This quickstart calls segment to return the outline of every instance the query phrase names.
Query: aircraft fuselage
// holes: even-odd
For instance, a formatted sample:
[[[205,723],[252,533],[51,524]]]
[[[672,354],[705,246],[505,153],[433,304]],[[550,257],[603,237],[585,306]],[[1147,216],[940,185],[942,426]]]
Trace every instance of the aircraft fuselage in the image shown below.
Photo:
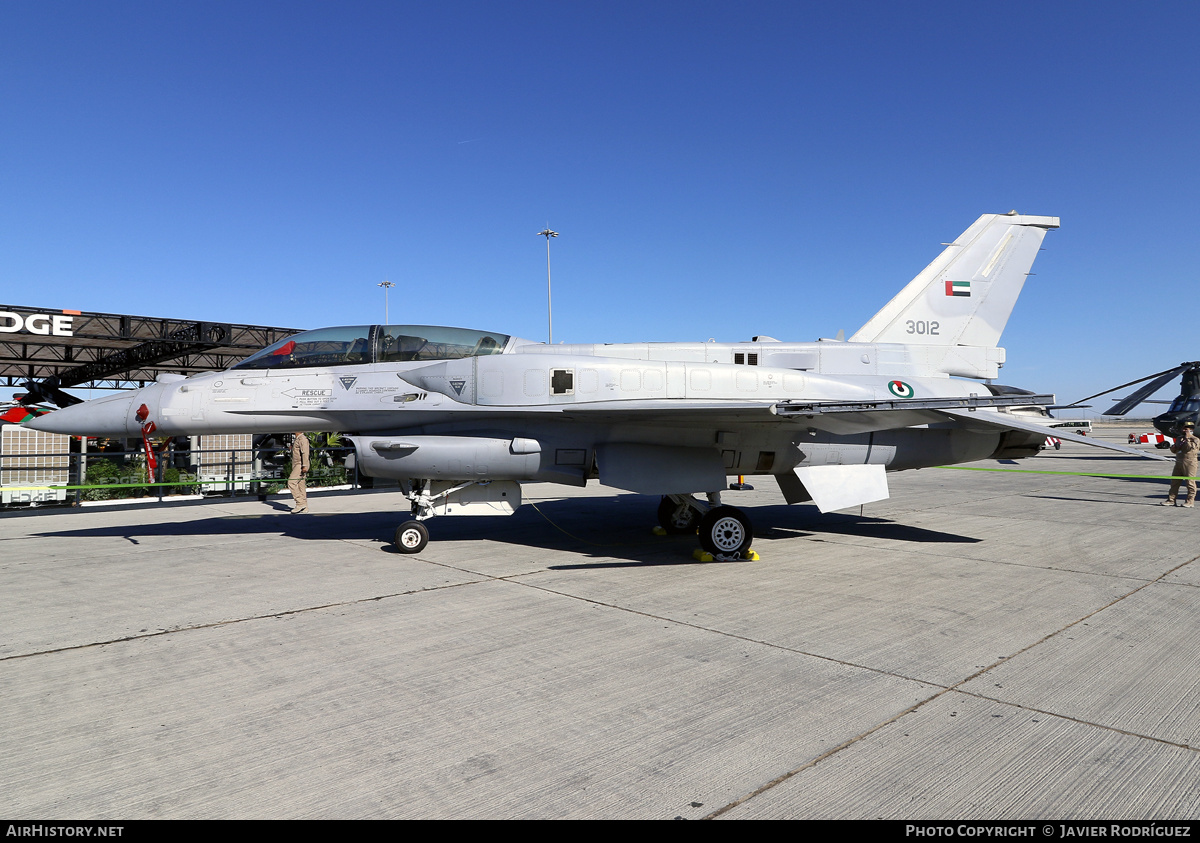
[[[614,443],[708,450],[718,455],[726,474],[780,474],[802,465],[874,464],[897,470],[983,459],[997,451],[1005,434],[994,430],[967,430],[950,422],[900,429],[844,434],[775,417],[769,409],[780,401],[865,401],[922,397],[961,397],[990,393],[982,384],[946,377],[912,376],[913,366],[898,365],[906,349],[889,349],[892,363],[881,362],[879,345],[854,343],[632,344],[565,348],[515,342],[502,353],[454,359],[287,368],[239,368],[155,384],[134,392],[87,403],[90,434],[137,438],[150,421],[157,436],[335,430],[350,434],[358,449],[359,470],[388,477],[537,480],[582,484],[597,474],[597,452]],[[822,358],[871,371],[852,374],[734,363],[752,356],[820,364]],[[498,445],[475,456],[477,441],[536,441],[536,452],[504,454]],[[382,438],[423,437],[411,451],[380,444]],[[74,408],[56,412],[42,427],[70,426]],[[1032,454],[1039,437],[1016,443]],[[677,422],[691,407],[696,412],[686,425]],[[695,361],[702,356],[731,362]],[[661,359],[674,355],[692,360]]]
[[[788,503],[812,500],[825,512],[887,498],[885,472],[1034,454],[1053,431],[1042,424],[1054,398],[992,385],[1006,357],[999,338],[1046,232],[1058,227],[1058,218],[1011,213],[983,215],[851,337],[851,341],[781,342],[761,336],[748,343],[652,343],[545,345],[502,334],[451,327],[399,325],[349,326],[308,331],[267,347],[231,369],[182,379],[166,377],[142,390],[66,408],[30,423],[43,430],[113,436],[339,431],[353,440],[360,473],[399,480],[416,518],[397,529],[396,547],[418,553],[429,536],[421,521],[440,514],[493,514],[518,508],[522,480],[582,485],[592,478],[615,488],[664,496],[657,515],[666,532],[699,531],[702,548],[735,558],[748,549],[753,530],[744,513],[718,502],[729,475],[774,475]],[[1089,440],[1090,445],[1129,452],[1124,446]]]

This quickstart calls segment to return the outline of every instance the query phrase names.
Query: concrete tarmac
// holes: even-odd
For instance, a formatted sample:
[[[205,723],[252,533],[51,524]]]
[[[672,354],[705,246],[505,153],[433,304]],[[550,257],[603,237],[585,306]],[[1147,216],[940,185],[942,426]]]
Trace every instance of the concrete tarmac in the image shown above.
[[[395,553],[389,540],[406,509],[397,491],[312,494],[310,514],[291,516],[283,498],[78,509],[0,515],[0,814],[20,818],[598,818],[1193,819],[1200,815],[1200,510],[1160,507],[1170,466],[1069,445],[1021,463],[977,462],[978,467],[1139,475],[1133,479],[932,469],[890,475],[892,498],[857,511],[821,515],[810,505],[787,507],[772,478],[751,478],[758,489],[724,496],[751,514],[760,562],[694,562],[695,538],[652,536],[657,500],[598,487],[525,486],[527,505],[510,518],[440,518],[429,523],[434,540],[415,557]]]

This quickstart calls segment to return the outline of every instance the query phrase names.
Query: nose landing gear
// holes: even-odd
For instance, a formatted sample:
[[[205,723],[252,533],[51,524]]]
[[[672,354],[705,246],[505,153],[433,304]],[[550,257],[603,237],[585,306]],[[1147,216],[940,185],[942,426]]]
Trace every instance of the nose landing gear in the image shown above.
[[[394,545],[399,552],[407,554],[413,554],[421,552],[429,542],[429,531],[422,522],[411,520],[400,525],[395,532]]]

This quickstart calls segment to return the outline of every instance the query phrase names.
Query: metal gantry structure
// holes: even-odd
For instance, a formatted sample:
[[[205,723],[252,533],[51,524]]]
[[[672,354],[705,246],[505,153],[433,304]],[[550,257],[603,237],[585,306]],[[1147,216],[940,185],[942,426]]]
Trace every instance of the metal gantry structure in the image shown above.
[[[67,388],[114,389],[141,387],[163,373],[191,374],[227,368],[248,355],[291,334],[299,329],[44,308],[0,304],[0,385],[27,389],[26,403],[47,402],[63,405],[79,400],[62,391]]]

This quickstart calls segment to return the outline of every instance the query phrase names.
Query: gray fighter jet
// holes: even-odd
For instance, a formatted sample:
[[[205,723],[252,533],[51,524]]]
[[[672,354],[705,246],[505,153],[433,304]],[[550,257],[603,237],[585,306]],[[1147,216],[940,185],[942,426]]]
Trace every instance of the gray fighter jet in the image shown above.
[[[774,475],[788,504],[812,500],[824,513],[888,497],[886,472],[1037,454],[1046,437],[1063,435],[1045,424],[1055,397],[993,384],[1006,355],[997,343],[1047,231],[1059,226],[1059,218],[1012,213],[982,216],[848,341],[784,342],[761,336],[743,343],[661,343],[548,345],[494,332],[445,327],[390,325],[335,327],[304,332],[269,346],[228,370],[192,376],[163,376],[147,388],[68,407],[29,423],[38,430],[117,437],[336,430],[348,433],[361,474],[397,480],[411,505],[411,519],[398,527],[394,543],[401,552],[418,553],[428,542],[427,520],[435,515],[509,515],[520,506],[522,481],[547,481],[583,487],[591,478],[615,488],[662,497],[657,518],[668,533],[698,532],[704,550],[727,559],[748,551],[753,531],[746,513],[719,501],[730,475]],[[1080,443],[1146,456],[1146,452],[1080,437]]]

